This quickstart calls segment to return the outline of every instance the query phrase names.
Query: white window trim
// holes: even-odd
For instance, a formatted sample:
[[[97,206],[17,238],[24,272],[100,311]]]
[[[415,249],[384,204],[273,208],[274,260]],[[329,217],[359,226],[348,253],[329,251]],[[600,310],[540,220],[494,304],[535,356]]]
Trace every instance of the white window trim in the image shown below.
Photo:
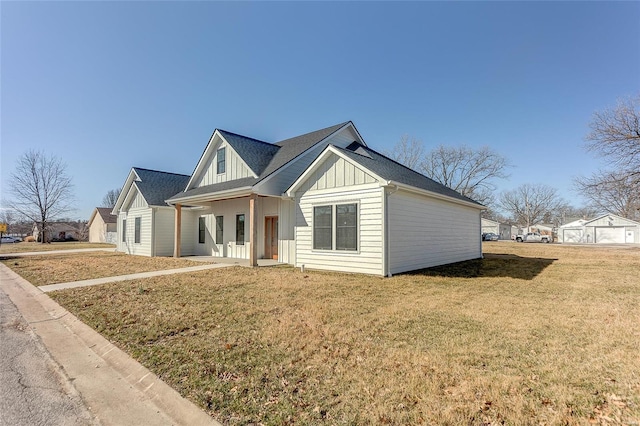
[[[311,203],[311,252],[320,254],[343,255],[341,256],[357,255],[361,253],[361,223],[360,219],[361,215],[360,200],[347,200],[343,201],[321,202]],[[356,242],[357,250],[340,250],[336,249],[337,239],[337,205],[347,205],[350,204],[356,204]],[[332,210],[332,249],[317,249],[313,248],[315,243],[314,220],[314,211],[315,207],[322,207],[325,206],[331,206]]]

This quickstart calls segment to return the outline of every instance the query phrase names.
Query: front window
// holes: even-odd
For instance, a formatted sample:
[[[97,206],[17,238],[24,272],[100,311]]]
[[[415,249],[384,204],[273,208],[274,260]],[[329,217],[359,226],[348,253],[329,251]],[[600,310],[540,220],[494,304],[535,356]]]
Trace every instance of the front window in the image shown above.
[[[216,244],[223,244],[223,216],[216,216]]]
[[[319,206],[314,208],[314,213],[313,230],[314,234],[313,239],[313,248],[320,250],[332,250],[332,206]]]
[[[226,150],[224,147],[217,150],[217,174],[220,174],[225,173],[226,169]]]
[[[239,245],[244,245],[245,243],[245,215],[243,214],[240,214],[236,215],[236,244]]]
[[[134,239],[134,243],[140,243],[141,241],[141,217],[136,217],[135,220],[135,228]]]
[[[205,228],[206,230],[205,223],[205,217],[199,217],[199,237],[198,242],[201,244],[205,243]]]

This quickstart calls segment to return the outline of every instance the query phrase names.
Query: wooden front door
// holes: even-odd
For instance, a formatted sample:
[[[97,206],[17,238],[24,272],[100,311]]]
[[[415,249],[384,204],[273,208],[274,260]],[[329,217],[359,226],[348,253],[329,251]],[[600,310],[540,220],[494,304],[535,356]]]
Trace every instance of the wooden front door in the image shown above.
[[[278,216],[269,216],[265,218],[265,258],[277,260],[278,258]]]

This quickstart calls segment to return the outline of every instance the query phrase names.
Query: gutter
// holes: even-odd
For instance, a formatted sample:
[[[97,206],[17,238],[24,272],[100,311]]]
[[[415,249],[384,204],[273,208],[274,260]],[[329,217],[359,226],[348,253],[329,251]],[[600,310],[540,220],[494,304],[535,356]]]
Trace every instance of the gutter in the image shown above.
[[[208,202],[231,198],[237,198],[250,195],[253,193],[253,186],[246,186],[248,187],[236,188],[224,191],[217,191],[212,193],[208,193],[200,195],[177,198],[172,198],[164,201],[169,205],[181,204],[191,202]]]

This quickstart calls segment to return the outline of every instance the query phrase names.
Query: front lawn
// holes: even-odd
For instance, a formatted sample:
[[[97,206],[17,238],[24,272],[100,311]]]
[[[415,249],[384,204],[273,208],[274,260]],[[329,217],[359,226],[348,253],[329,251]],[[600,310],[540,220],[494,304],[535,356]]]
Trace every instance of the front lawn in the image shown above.
[[[85,253],[69,253],[38,255],[24,257],[3,259],[0,254],[0,260],[28,281],[37,286],[121,275],[202,265],[204,263],[187,260],[183,258],[153,257],[137,256],[114,252],[87,252]]]
[[[591,424],[638,424],[640,417],[640,248],[615,249],[495,242],[485,244],[485,259],[385,279],[375,277],[279,268],[227,268],[54,292],[51,296],[224,424]]]
[[[100,243],[76,242],[56,242],[43,244],[35,242],[21,242],[19,243],[6,243],[0,244],[0,254],[7,253],[14,253],[35,252],[46,251],[63,250],[80,249],[97,248],[112,249],[116,246],[112,244]]]

